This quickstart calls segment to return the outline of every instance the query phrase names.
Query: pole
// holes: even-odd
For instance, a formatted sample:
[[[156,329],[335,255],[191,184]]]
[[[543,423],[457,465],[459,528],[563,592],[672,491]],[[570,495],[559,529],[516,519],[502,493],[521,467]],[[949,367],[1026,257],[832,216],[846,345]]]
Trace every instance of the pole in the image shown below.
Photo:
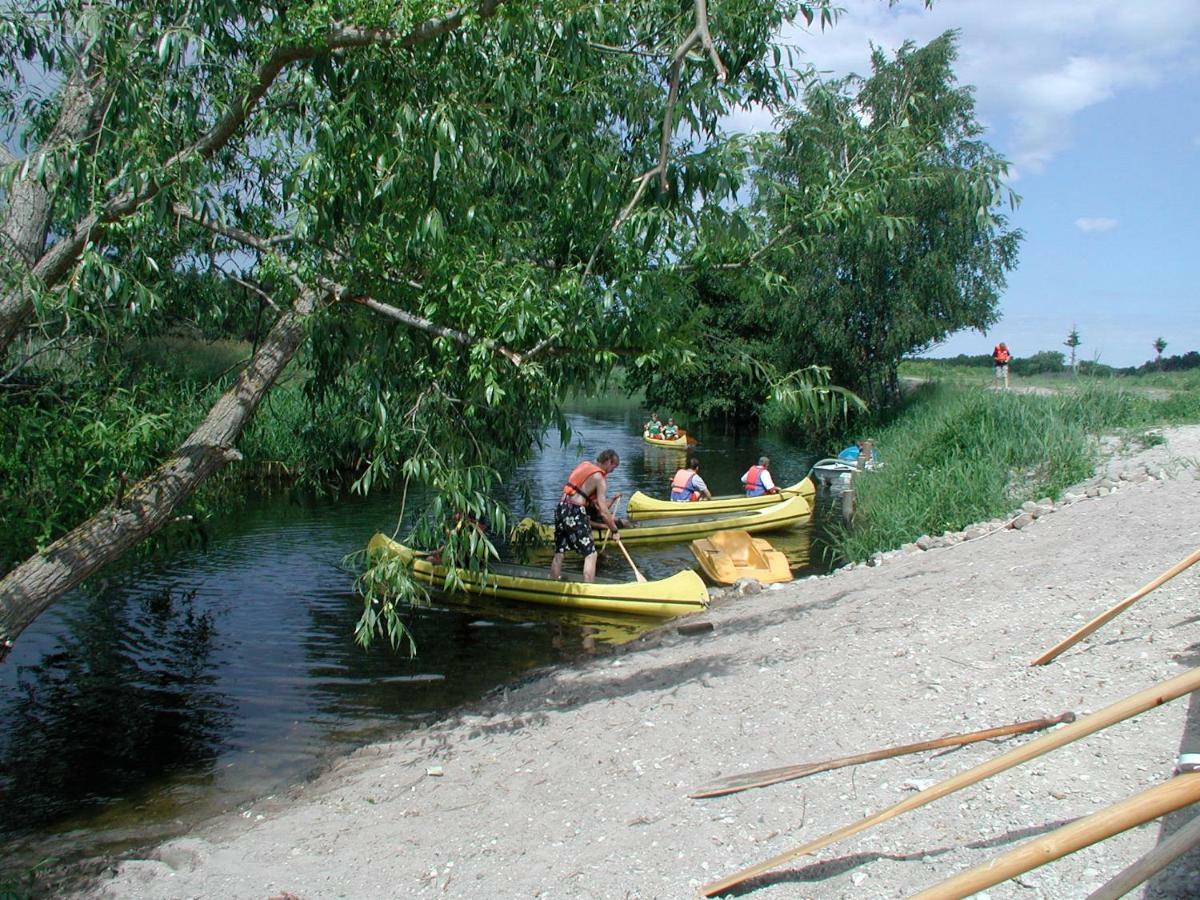
[[[1079,629],[1071,635],[1032,661],[1030,665],[1043,665],[1051,661],[1067,649],[1133,605],[1136,601],[1200,560],[1200,548],[1185,559],[1169,569],[1147,584]]]
[[[1200,688],[1200,666],[1172,679],[1146,689],[1095,713],[942,782],[873,815],[834,831],[822,837],[704,886],[700,889],[703,896],[715,895],[803,855],[807,855],[915,808],[922,806],[1121,721],[1175,699]]]
[[[1039,837],[993,859],[916,894],[910,900],[955,900],[966,897],[1134,827],[1145,823],[1200,800],[1200,773],[1190,773],[1173,779]]]

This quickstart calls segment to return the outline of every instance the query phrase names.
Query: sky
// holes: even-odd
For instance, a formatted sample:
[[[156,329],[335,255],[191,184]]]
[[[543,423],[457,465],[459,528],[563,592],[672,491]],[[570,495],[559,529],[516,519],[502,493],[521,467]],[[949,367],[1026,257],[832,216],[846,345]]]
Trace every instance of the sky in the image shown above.
[[[1017,209],[1004,211],[1025,234],[1018,267],[1010,273],[1000,303],[1001,321],[987,334],[961,331],[924,354],[933,357],[988,353],[1002,339],[1017,358],[1048,349],[1070,353],[1063,343],[1074,328],[1080,336],[1077,358],[1115,366],[1137,365],[1154,357],[1153,341],[1164,338],[1167,356],[1200,349],[1200,0],[1145,0],[1139,3],[1108,4],[1087,0],[936,0],[931,10],[920,0],[903,0],[891,8],[885,0],[837,0],[844,11],[831,30],[791,28],[781,40],[802,50],[805,60],[830,77],[868,73],[871,44],[891,53],[907,40],[921,46],[949,29],[959,30],[958,82],[975,88],[977,118],[987,129],[984,139],[1010,163],[1009,185],[1022,197]],[[756,109],[733,118],[731,130],[771,128],[770,116]]]

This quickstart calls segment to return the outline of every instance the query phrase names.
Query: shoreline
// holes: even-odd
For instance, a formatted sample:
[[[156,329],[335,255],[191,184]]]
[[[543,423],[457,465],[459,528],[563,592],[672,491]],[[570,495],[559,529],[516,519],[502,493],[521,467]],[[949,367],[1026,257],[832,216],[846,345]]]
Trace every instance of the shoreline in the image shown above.
[[[1073,711],[1079,717],[1200,664],[1200,619],[1194,614],[1200,566],[1180,574],[1048,666],[1030,669],[1030,659],[1200,547],[1200,426],[1166,429],[1167,444],[1108,460],[1098,478],[1050,508],[1023,509],[1008,519],[922,542],[825,575],[714,603],[708,612],[677,620],[607,653],[540,670],[396,741],[364,747],[282,797],[268,797],[113,866],[80,895],[133,898],[435,896],[476,897],[691,897],[700,886],[846,825],[1030,739],[1018,738],[881,761],[719,798],[691,801],[685,794],[723,776],[840,756]],[[755,897],[900,897],[926,887],[1060,825],[1166,780],[1181,749],[1200,750],[1200,702],[1184,697],[770,873],[754,885]],[[1084,897],[1191,817],[1185,812],[1137,828],[988,890],[989,898]],[[1182,859],[1132,896],[1180,896],[1183,884],[1200,891],[1200,860]],[[680,635],[679,624],[711,621],[712,631]]]

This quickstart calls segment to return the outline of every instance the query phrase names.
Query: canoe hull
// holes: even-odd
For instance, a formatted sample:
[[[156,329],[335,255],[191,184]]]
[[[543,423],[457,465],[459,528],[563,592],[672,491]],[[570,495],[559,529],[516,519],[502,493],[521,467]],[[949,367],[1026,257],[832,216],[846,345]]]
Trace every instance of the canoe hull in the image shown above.
[[[709,517],[692,516],[675,519],[658,521],[621,531],[622,542],[627,545],[633,545],[707,538],[715,532],[726,529],[739,529],[753,533],[789,528],[807,522],[811,514],[811,506],[805,497],[799,495],[761,509],[735,510],[726,514]],[[518,530],[536,530],[537,537],[544,544],[553,545],[554,531],[553,526],[535,522],[527,518],[517,525]],[[594,528],[593,537],[598,546],[602,546],[608,536],[607,529]]]
[[[717,531],[711,538],[694,540],[689,544],[693,554],[697,559],[705,575],[718,584],[732,584],[742,578],[752,578],[766,584],[792,581],[792,575],[786,555],[773,548],[769,541],[751,537],[748,532],[736,530]]]
[[[781,488],[779,494],[769,494],[753,497],[742,495],[718,496],[711,500],[685,503],[653,498],[639,491],[630,496],[628,510],[630,518],[637,520],[695,515],[710,515],[720,513],[756,510],[780,504],[794,496],[802,496],[811,504],[815,491],[815,484],[809,476],[795,484]]]
[[[648,444],[653,446],[686,451],[690,444],[694,444],[694,440],[689,438],[686,432],[680,431],[677,437],[669,440],[662,438],[652,437],[647,433],[643,431],[643,440]]]
[[[503,571],[504,566],[494,566],[487,574],[462,570],[458,572],[464,591],[471,594],[510,601],[552,606],[564,609],[609,612],[663,618],[706,609],[709,601],[707,589],[702,579],[693,570],[685,570],[665,579],[640,583],[587,582],[533,577]],[[395,555],[409,564],[414,577],[435,587],[444,587],[449,568],[431,563],[411,549],[377,533],[368,544],[368,556]]]

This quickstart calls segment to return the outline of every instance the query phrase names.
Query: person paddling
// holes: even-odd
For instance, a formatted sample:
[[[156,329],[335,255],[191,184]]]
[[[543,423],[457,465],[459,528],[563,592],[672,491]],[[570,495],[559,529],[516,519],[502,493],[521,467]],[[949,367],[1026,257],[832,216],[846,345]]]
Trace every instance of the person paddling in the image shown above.
[[[615,450],[605,449],[597,457],[595,462],[585,461],[576,466],[568,478],[555,511],[555,553],[550,568],[551,577],[560,578],[564,552],[571,550],[583,556],[583,573],[585,582],[595,582],[598,553],[592,534],[591,514],[597,515],[610,530],[613,541],[620,541],[619,526],[609,508],[607,494],[607,476],[619,466],[619,458]]]
[[[686,467],[678,469],[672,481],[670,499],[676,502],[694,502],[703,499],[708,500],[712,499],[712,495],[705,482],[699,473],[700,462],[697,457],[691,457]]]
[[[644,435],[651,437],[660,437],[663,427],[661,422],[657,413],[652,412],[649,419],[644,426]]]
[[[770,460],[768,456],[761,456],[756,465],[751,466],[741,478],[748,497],[752,497],[779,493],[779,489],[774,484],[769,470]]]

